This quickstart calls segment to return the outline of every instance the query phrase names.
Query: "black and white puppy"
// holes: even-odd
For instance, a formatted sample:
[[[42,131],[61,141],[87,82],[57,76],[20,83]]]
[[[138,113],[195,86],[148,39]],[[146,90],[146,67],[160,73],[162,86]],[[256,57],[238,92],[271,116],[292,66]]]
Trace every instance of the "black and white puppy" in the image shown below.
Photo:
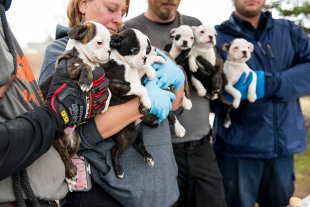
[[[110,53],[110,32],[105,27],[98,23],[94,22],[88,22],[76,26],[68,31],[69,39],[65,51],[58,59],[55,66],[58,67],[65,62],[66,64],[64,68],[70,79],[79,79],[78,83],[82,91],[88,91],[92,88],[93,80],[92,71],[101,64],[108,62]],[[77,153],[80,143],[80,138],[74,127],[70,128],[68,127],[59,139],[55,139],[54,146],[59,153],[64,163],[66,172],[66,179],[69,184],[75,184],[76,182],[77,170],[71,160],[72,156]],[[40,86],[45,97],[52,79],[52,77]],[[105,107],[102,112],[107,110],[111,96],[110,90],[107,98]]]
[[[141,103],[144,108],[150,109],[151,103],[146,88],[141,83],[141,78],[145,75],[150,79],[154,78],[157,72],[149,65],[153,63],[148,62],[148,57],[152,51],[152,47],[148,38],[141,31],[134,29],[126,29],[119,33],[112,35],[110,44],[111,50],[111,59],[106,65],[106,74],[110,81],[110,89],[112,93],[112,97],[110,105],[117,105],[128,101],[135,97],[139,97]],[[115,173],[118,178],[123,178],[124,173],[120,163],[120,157],[128,148],[131,143],[135,149],[143,156],[146,163],[150,166],[154,166],[154,161],[151,155],[147,151],[143,143],[142,130],[141,124],[132,123],[113,136],[116,143],[111,151]],[[164,58],[156,58],[152,61],[164,62]]]
[[[222,71],[222,63],[221,59],[217,53],[215,49],[216,41],[216,35],[217,35],[216,31],[213,27],[206,25],[201,25],[196,27],[194,25],[192,28],[195,40],[193,45],[189,53],[189,69],[193,74],[191,77],[191,81],[194,87],[196,88],[198,95],[202,97],[207,96],[207,98],[213,100],[218,98],[221,91],[223,87],[223,81],[220,80],[225,76],[221,75]],[[212,79],[205,80],[201,79],[199,74],[200,72],[196,73],[197,71],[199,62],[204,61],[202,60],[207,60],[208,67],[204,67],[206,73],[210,73],[210,77],[212,77]],[[198,56],[201,61],[197,61]],[[212,76],[215,75],[215,77]]]

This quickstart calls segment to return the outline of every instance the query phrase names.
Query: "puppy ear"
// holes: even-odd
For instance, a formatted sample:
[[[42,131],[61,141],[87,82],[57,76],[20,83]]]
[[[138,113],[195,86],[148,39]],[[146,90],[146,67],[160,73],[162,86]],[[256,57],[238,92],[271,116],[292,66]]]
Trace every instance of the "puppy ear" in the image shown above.
[[[254,50],[254,45],[253,44],[249,42],[250,52],[252,53]]]
[[[85,24],[80,24],[82,25],[77,25],[72,28],[68,31],[68,36],[72,39],[79,41],[83,40],[85,37],[90,28],[89,26]]]
[[[123,39],[123,36],[122,36],[118,34],[113,34],[111,37],[110,43],[110,47],[113,48],[118,48],[120,46]]]
[[[170,37],[173,38],[175,37],[176,28],[172,29],[171,29],[170,33]]]
[[[195,26],[191,26],[191,27],[194,33],[196,31],[197,27]]]
[[[224,43],[222,47],[222,49],[223,51],[228,52],[231,45],[230,43]]]

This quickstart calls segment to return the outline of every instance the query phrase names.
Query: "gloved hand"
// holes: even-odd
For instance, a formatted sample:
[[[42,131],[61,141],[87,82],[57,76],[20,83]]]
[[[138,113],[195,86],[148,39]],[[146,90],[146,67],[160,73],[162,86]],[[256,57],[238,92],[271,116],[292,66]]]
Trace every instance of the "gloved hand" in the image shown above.
[[[156,70],[156,76],[158,80],[157,84],[160,88],[165,89],[171,86],[172,86],[175,91],[179,89],[181,87],[185,80],[185,76],[183,72],[165,53],[158,49],[156,49],[157,55],[159,55],[163,57],[166,61],[166,64],[161,64],[155,63],[151,66]]]
[[[247,98],[248,87],[252,81],[253,77],[252,73],[250,73],[247,79],[246,78],[246,73],[243,73],[238,81],[234,86],[236,89],[240,91],[241,95],[241,100],[243,100]],[[257,77],[256,90],[257,100],[264,97],[265,93],[265,72],[261,70],[256,70],[253,72],[255,72]],[[233,101],[233,97],[231,95],[224,91],[223,94],[224,100],[230,103],[234,102]]]
[[[263,98],[265,94],[265,72],[261,70],[255,70],[255,71],[257,78],[256,91],[257,99]]]
[[[172,108],[172,103],[175,99],[175,95],[172,92],[161,89],[156,83],[158,82],[157,78],[153,78],[155,79],[149,80],[146,82],[145,87],[147,90],[149,97],[151,101],[151,105],[150,114],[152,114],[158,117],[158,123],[162,122],[168,115],[170,111]]]
[[[246,77],[246,73],[244,72],[241,76],[237,83],[233,86],[241,93],[241,100],[243,100],[247,98],[247,96],[248,88],[251,82],[252,82],[253,76],[252,72],[250,73],[248,77]],[[226,102],[231,103],[233,102],[233,97],[225,91],[223,91],[223,97]]]
[[[93,85],[89,92],[82,92],[78,84],[78,80],[69,79],[63,67],[58,67],[66,61],[61,61],[63,62],[59,63],[55,73],[47,96],[47,100],[49,104],[52,108],[62,119],[64,123],[64,128],[71,126],[77,125],[81,124],[103,110],[105,107],[106,102],[110,93],[108,89],[109,84],[109,80],[105,77],[105,71],[101,68],[96,68],[93,72]]]

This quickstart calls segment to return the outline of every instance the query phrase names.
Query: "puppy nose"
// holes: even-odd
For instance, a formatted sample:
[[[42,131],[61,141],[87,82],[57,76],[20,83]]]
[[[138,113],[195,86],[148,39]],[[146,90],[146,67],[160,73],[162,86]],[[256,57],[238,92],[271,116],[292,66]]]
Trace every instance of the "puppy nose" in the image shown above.
[[[110,54],[109,55],[111,54],[111,50],[106,51]]]
[[[146,56],[145,56],[142,58],[145,65],[147,58]]]
[[[208,36],[210,40],[214,39],[212,38],[214,37],[210,35]]]
[[[187,41],[184,40],[183,42],[183,46],[187,46]]]
[[[247,55],[247,51],[243,50],[242,53],[245,57]]]

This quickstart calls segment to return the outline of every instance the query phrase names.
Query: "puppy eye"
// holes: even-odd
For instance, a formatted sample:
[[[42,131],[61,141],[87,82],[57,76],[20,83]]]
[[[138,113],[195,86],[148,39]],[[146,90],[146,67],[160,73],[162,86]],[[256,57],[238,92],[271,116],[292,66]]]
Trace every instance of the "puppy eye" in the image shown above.
[[[135,48],[131,48],[130,51],[131,54],[137,54],[139,50],[138,48],[134,47]]]
[[[202,34],[206,33],[202,30],[202,31],[199,32]]]
[[[175,37],[175,40],[179,40],[181,36],[182,35],[177,34]]]
[[[102,45],[104,43],[100,41],[97,42],[98,45]]]
[[[149,54],[151,51],[151,46],[147,46],[146,50],[146,54]]]
[[[238,50],[239,48],[240,47],[237,46],[233,47],[233,50]]]
[[[194,39],[194,37],[191,37],[191,39]]]

